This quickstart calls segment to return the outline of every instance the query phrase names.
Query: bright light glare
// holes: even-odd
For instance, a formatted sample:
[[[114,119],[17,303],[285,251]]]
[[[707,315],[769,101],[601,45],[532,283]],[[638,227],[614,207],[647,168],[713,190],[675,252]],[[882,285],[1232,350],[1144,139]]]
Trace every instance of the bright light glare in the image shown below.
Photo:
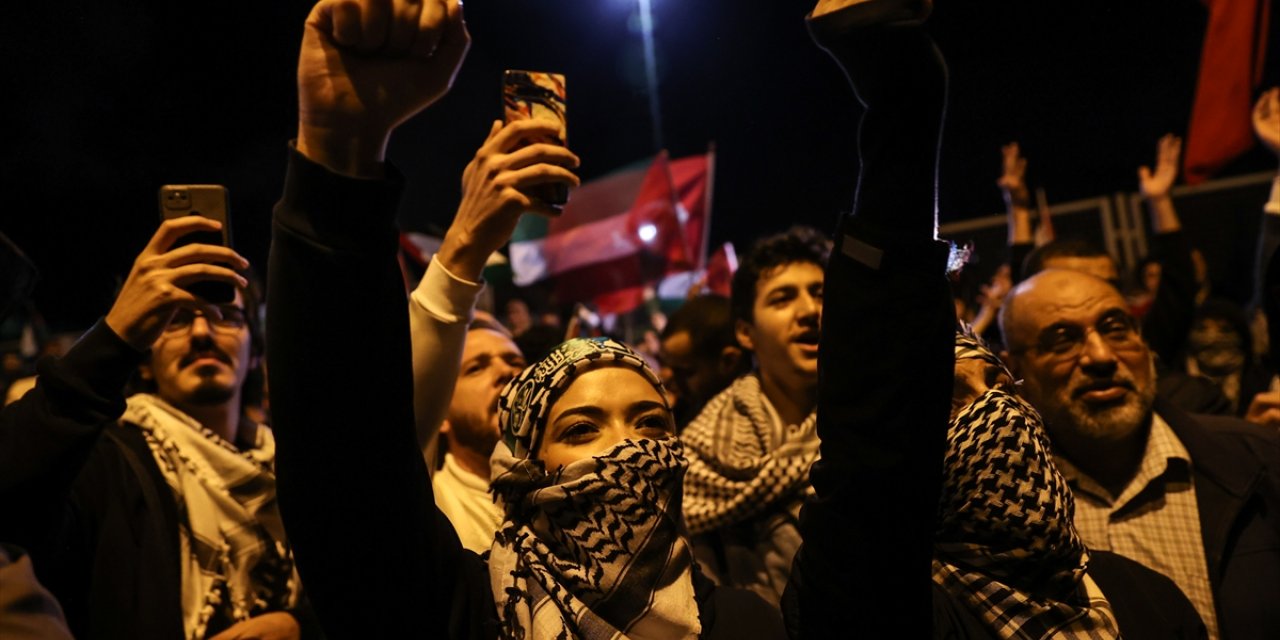
[[[645,223],[638,228],[638,235],[641,240],[646,243],[652,242],[656,238],[658,230],[654,224],[650,223]]]

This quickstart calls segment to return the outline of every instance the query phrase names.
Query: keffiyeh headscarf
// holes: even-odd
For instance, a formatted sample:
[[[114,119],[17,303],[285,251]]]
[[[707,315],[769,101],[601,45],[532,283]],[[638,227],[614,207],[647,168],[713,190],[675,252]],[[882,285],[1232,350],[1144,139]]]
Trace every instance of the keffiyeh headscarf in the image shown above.
[[[503,439],[491,458],[491,488],[505,503],[506,519],[496,536],[489,558],[490,576],[503,638],[696,638],[702,631],[697,603],[705,597],[707,586],[697,577],[681,518],[681,486],[686,463],[678,440],[625,440],[599,456],[573,462],[552,475],[542,462],[529,457],[539,449],[550,408],[579,374],[599,366],[622,366],[638,372],[663,394],[659,379],[637,354],[619,342],[602,339],[575,339],[558,346],[547,358],[528,368],[504,389],[498,407]]]
[[[1055,638],[1119,638],[1119,630],[1107,600],[1086,572],[1088,552],[1073,526],[1074,502],[1069,487],[1052,462],[1049,444],[1038,411],[999,385],[964,407],[950,423],[936,535],[932,579],[970,608],[998,637],[1026,639]],[[1004,364],[976,338],[958,333],[955,350],[956,360],[976,358],[1004,368]]]

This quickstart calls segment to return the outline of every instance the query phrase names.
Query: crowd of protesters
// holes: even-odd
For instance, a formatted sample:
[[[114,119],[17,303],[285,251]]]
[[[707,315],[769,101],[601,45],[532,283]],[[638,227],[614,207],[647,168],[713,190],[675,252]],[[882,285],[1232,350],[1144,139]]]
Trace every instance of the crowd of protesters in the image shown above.
[[[1008,208],[1008,259],[974,301],[954,294],[967,252],[936,237],[936,170],[950,76],[926,29],[928,0],[820,0],[806,20],[814,42],[841,67],[862,107],[853,203],[830,234],[798,226],[758,240],[743,257],[728,297],[696,293],[638,345],[584,331],[580,314],[562,324],[513,299],[500,318],[480,309],[485,261],[508,242],[521,215],[555,215],[538,188],[578,186],[578,158],[543,120],[495,121],[461,176],[462,203],[424,275],[407,296],[397,260],[396,206],[405,182],[384,157],[395,128],[446,94],[471,44],[459,0],[320,0],[307,20],[298,64],[299,126],[276,212],[264,301],[246,259],[228,247],[180,242],[221,224],[195,215],[163,222],[138,255],[111,308],[72,344],[53,340],[33,372],[7,357],[0,429],[0,637],[7,638],[1001,638],[1280,638],[1280,204],[1280,176],[1260,211],[1253,300],[1248,308],[1216,297],[1172,201],[1182,142],[1169,134],[1137,179],[1153,228],[1152,251],[1126,290],[1118,263],[1092,238],[1054,237],[1046,217],[1035,230],[1025,160],[1015,142],[993,168]],[[1253,113],[1255,134],[1280,159],[1280,88],[1261,95]],[[206,281],[234,287],[234,299],[216,304],[190,291]]]

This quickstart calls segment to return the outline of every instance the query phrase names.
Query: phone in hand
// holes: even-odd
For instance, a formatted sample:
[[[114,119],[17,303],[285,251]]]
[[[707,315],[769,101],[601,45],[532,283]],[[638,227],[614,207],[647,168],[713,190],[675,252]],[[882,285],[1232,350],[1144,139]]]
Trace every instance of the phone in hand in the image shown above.
[[[565,78],[563,74],[517,70],[508,70],[504,72],[503,91],[504,118],[506,122],[522,119],[541,119],[551,121],[558,126],[559,134],[549,139],[539,141],[563,146],[567,145],[567,132]],[[561,184],[541,185],[528,195],[559,212],[568,199],[568,186]]]
[[[218,245],[231,248],[231,232],[227,189],[220,185],[163,185],[159,191],[161,221],[191,215],[195,215],[217,220],[223,225],[220,232],[196,232],[185,235],[173,244],[172,249],[191,244],[203,244]],[[197,282],[186,287],[189,292],[211,303],[218,304],[232,303],[235,299],[235,289],[232,284],[220,282]]]

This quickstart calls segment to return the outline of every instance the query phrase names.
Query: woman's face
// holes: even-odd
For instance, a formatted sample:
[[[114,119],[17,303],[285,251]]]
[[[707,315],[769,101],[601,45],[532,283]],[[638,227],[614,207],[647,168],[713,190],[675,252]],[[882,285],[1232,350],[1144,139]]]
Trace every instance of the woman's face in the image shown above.
[[[550,409],[544,434],[536,457],[544,462],[548,472],[553,472],[570,463],[601,454],[626,439],[667,438],[674,434],[673,419],[662,398],[652,384],[639,373],[626,367],[609,366],[589,370],[575,379]]]

